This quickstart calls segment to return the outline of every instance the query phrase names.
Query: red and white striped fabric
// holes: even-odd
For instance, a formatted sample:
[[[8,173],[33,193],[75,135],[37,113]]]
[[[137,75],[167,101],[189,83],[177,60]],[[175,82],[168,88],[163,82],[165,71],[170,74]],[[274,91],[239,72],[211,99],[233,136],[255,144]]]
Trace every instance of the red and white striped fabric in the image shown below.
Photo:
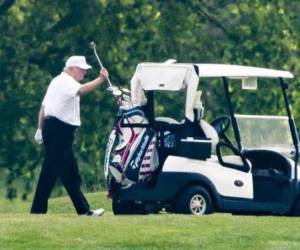
[[[142,164],[140,170],[139,176],[139,180],[142,181],[146,178],[152,174],[153,170],[152,168],[153,164],[153,159],[156,155],[157,154],[155,146],[156,144],[156,137],[153,137],[153,138],[143,159]]]

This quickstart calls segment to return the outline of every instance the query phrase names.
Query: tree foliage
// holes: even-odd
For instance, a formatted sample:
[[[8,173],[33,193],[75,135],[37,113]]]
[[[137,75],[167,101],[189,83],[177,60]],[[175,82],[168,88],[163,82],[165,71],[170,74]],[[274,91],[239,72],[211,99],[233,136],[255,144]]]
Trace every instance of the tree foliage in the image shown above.
[[[34,143],[33,137],[37,124],[37,115],[42,98],[51,79],[62,70],[66,58],[73,54],[83,54],[95,68],[88,76],[87,80],[97,76],[97,63],[89,47],[90,41],[95,41],[102,60],[110,72],[112,82],[118,85],[127,87],[136,65],[142,61],[163,61],[172,57],[183,62],[201,62],[241,64],[290,70],[297,76],[300,71],[300,65],[298,61],[300,34],[299,16],[300,2],[295,0],[278,0],[274,1],[258,0],[231,1],[217,0],[202,1],[196,0],[159,1],[111,0],[71,0],[67,1],[51,0],[38,1],[32,0],[1,0],[0,5],[0,105],[0,166],[4,173],[8,197],[15,197],[18,190],[24,199],[33,188],[42,158],[42,148]],[[85,181],[91,189],[103,184],[101,169],[107,137],[114,118],[115,106],[110,96],[103,88],[83,98],[81,110],[83,124],[77,136],[76,149]],[[212,118],[216,112],[225,112],[221,90],[211,91],[209,87],[204,100],[212,107],[207,117]],[[275,90],[264,103],[251,103],[251,98],[244,111],[253,107],[276,108],[270,104],[275,102],[279,92]],[[290,92],[296,108],[293,112],[299,122],[299,109],[300,99],[299,84],[293,84]],[[168,107],[171,113],[176,113],[178,108],[176,100],[170,100],[175,103]],[[243,102],[245,98],[241,96],[235,101]]]

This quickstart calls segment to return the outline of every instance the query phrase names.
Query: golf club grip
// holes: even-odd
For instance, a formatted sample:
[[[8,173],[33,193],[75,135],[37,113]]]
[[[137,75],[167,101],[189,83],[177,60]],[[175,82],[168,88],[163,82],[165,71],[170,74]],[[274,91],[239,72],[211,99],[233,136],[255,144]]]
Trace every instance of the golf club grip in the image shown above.
[[[100,59],[97,54],[96,50],[94,50],[94,53],[96,57],[101,69],[103,69],[104,68],[102,63]]]

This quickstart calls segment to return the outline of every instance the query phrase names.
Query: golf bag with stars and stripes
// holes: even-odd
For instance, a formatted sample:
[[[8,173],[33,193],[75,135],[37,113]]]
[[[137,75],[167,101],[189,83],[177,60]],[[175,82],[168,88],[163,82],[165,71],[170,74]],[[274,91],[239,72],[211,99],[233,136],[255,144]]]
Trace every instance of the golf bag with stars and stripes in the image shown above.
[[[147,185],[151,180],[154,172],[158,167],[159,163],[156,145],[157,139],[156,131],[148,125],[149,123],[141,107],[136,107],[128,110],[124,110],[118,116],[111,134],[112,136],[117,142],[111,149],[108,170],[108,175],[110,175],[109,185],[113,182],[118,185],[113,185],[124,189],[129,187],[134,184]]]

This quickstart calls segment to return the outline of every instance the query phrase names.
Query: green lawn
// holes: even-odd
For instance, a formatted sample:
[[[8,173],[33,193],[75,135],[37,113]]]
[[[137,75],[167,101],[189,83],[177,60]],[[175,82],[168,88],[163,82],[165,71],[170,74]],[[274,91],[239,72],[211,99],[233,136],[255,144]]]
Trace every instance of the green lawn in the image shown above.
[[[107,211],[103,217],[93,217],[77,216],[68,198],[56,198],[50,200],[49,213],[45,215],[34,216],[29,214],[30,202],[12,201],[0,200],[0,249],[78,249],[200,249],[300,249],[300,220],[296,218],[265,216],[233,216],[229,214],[217,214],[200,217],[168,214],[162,213],[158,215],[138,216],[113,216],[110,206],[110,202],[105,196],[105,192],[88,194],[87,197],[94,209],[102,205]]]

